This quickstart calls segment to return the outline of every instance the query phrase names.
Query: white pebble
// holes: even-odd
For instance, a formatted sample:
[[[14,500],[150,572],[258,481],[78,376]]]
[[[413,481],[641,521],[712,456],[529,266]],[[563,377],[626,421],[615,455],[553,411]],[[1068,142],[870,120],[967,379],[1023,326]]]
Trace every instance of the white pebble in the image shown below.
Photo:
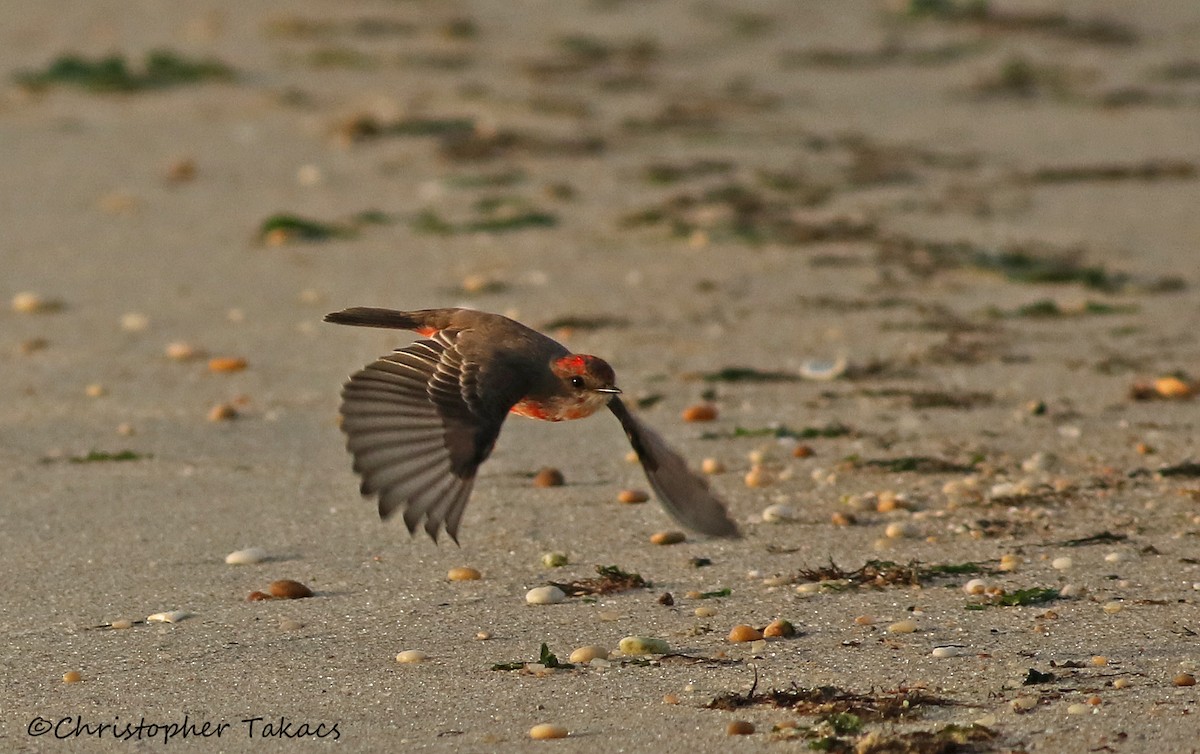
[[[1059,570],[1069,570],[1073,565],[1073,561],[1071,557],[1063,556],[1053,560],[1051,564],[1054,569]]]
[[[395,659],[399,663],[419,663],[427,660],[428,656],[425,652],[418,650],[405,650],[397,654]]]
[[[1114,563],[1121,562],[1126,560],[1126,554],[1122,552],[1109,552],[1104,557],[1105,562]]]
[[[986,586],[985,582],[982,579],[976,578],[970,580],[963,585],[963,591],[969,594],[976,595],[984,593]]]
[[[918,627],[916,622],[911,620],[902,620],[888,626],[887,631],[890,633],[912,633],[916,631]]]
[[[572,651],[569,657],[569,662],[579,664],[586,663],[590,663],[597,659],[607,659],[609,652],[607,648],[599,645],[588,645],[576,649]]]
[[[1096,710],[1096,708],[1090,705],[1079,703],[1069,704],[1066,712],[1073,715],[1088,714]]]
[[[628,636],[620,640],[619,648],[622,653],[632,656],[654,654],[665,654],[671,651],[668,642],[660,638],[637,636]]]
[[[533,605],[541,605],[562,603],[566,599],[566,595],[559,587],[551,586],[536,587],[528,591],[525,597],[527,603]]]
[[[1038,704],[1038,698],[1030,696],[1020,696],[1012,700],[1010,704],[1014,711],[1020,713],[1027,712],[1035,708]]]
[[[149,325],[149,320],[146,315],[136,312],[132,312],[122,315],[120,322],[121,329],[128,332],[140,332],[146,330]]]
[[[1087,589],[1084,585],[1069,584],[1065,584],[1059,591],[1060,596],[1068,599],[1084,597],[1087,593]]]
[[[269,558],[268,552],[264,549],[260,547],[250,547],[229,553],[225,558],[225,563],[231,565],[241,565],[261,563]]]
[[[178,623],[191,615],[184,610],[175,610],[156,613],[148,616],[146,620],[148,622]]]
[[[893,522],[886,527],[885,532],[885,536],[890,539],[894,539],[905,538],[913,536],[914,532],[911,526],[904,522]]]
[[[931,652],[931,656],[938,658],[945,658],[958,656],[963,653],[965,647],[958,645],[944,645],[935,647]]]
[[[773,523],[793,521],[796,516],[795,510],[790,506],[783,504],[774,504],[765,508],[761,513],[761,517],[764,522]]]

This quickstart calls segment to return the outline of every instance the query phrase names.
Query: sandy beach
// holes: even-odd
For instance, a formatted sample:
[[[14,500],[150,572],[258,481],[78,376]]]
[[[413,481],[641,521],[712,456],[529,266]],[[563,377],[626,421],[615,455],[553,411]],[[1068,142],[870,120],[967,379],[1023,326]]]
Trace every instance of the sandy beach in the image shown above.
[[[1200,6],[1192,0],[787,2],[220,2],[10,4],[0,36],[0,485],[0,566],[12,576],[0,605],[0,751],[533,751],[1136,752],[1197,752],[1200,703],[1200,296]],[[325,313],[358,304],[409,309],[457,305],[504,313],[613,364],[628,402],[694,464],[705,463],[745,537],[651,545],[651,535],[680,528],[655,503],[621,504],[618,493],[648,487],[611,415],[553,424],[512,417],[479,477],[456,544],[412,536],[361,498],[338,425],[339,388],[348,374],[416,336],[323,324]],[[307,599],[246,599],[284,578],[311,588]],[[617,651],[629,635],[667,641],[669,652],[641,656]],[[730,641],[735,626],[757,630],[786,619],[797,634]],[[591,579],[610,565],[647,583],[620,591]],[[530,606],[525,593],[553,582],[568,587],[563,603]],[[535,487],[541,467],[561,469],[564,486]],[[604,647],[608,658],[568,664],[574,649]],[[686,408],[713,405],[713,421],[684,422]],[[536,724],[561,726],[565,739],[533,740]],[[264,551],[239,566],[225,556],[249,547]],[[481,579],[449,580],[456,567],[476,568]]]

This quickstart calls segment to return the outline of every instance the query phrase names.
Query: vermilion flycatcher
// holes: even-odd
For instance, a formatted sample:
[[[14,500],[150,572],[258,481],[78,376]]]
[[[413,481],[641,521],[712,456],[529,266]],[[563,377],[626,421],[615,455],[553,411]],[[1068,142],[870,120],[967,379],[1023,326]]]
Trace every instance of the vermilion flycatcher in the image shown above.
[[[436,541],[441,527],[457,542],[457,530],[479,466],[490,454],[508,412],[552,422],[586,417],[607,405],[622,425],[651,485],[667,512],[686,526],[709,535],[735,537],[740,534],[723,504],[657,433],[635,418],[621,401],[612,368],[599,357],[573,354],[559,343],[511,319],[491,313],[454,308],[407,311],[357,307],[326,315],[328,323],[413,330],[424,338],[370,364],[350,377],[342,390],[342,424],[364,496],[377,494],[380,516],[385,519],[400,510],[410,534],[424,518],[424,530]]]

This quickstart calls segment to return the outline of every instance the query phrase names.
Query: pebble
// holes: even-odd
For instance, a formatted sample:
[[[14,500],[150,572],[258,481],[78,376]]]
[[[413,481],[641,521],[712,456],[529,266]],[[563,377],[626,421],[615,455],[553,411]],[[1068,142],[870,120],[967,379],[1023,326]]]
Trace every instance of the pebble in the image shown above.
[[[221,403],[213,406],[209,411],[207,415],[208,421],[213,422],[229,421],[237,418],[239,414],[237,408],[233,405],[229,403]]]
[[[1070,599],[1082,597],[1087,594],[1087,589],[1084,585],[1069,584],[1065,584],[1059,591],[1061,597]]]
[[[167,358],[177,361],[189,361],[200,357],[202,353],[199,349],[185,342],[177,341],[166,344],[164,352]]]
[[[264,601],[274,599],[271,595],[261,591],[257,590],[250,593],[247,598],[247,601]]]
[[[703,473],[710,475],[717,475],[725,472],[726,468],[725,464],[717,458],[707,457],[701,462],[701,469]]]
[[[141,313],[135,312],[123,314],[120,320],[121,329],[127,332],[141,332],[145,330],[149,327],[149,320],[147,316]]]
[[[483,631],[479,631],[474,635],[474,639],[478,641],[485,641],[490,640],[493,636],[492,632],[484,630]]]
[[[449,569],[447,576],[449,581],[469,581],[478,580],[482,578],[481,572],[471,567],[462,566]]]
[[[763,637],[768,638],[789,638],[795,636],[796,630],[794,626],[791,622],[784,619],[776,619],[769,624],[762,632]]]
[[[831,523],[836,526],[852,526],[857,523],[857,519],[853,514],[841,512],[834,512],[830,518]]]
[[[1126,560],[1126,556],[1125,553],[1119,552],[1111,552],[1104,555],[1104,560],[1109,563],[1117,563]]]
[[[1006,572],[1011,572],[1016,570],[1020,565],[1020,559],[1018,556],[1011,554],[1006,554],[1000,557],[999,570]]]
[[[133,624],[131,620],[127,619],[119,619],[112,621],[109,625],[110,628],[118,630],[128,629],[132,627]]]
[[[294,580],[285,579],[273,581],[269,586],[268,590],[271,595],[277,598],[286,599],[299,599],[312,597],[314,594],[310,588],[304,584]]]
[[[398,663],[403,663],[407,664],[424,662],[428,659],[428,655],[424,652],[420,650],[406,650],[398,653],[395,658]]]
[[[649,540],[652,544],[659,545],[671,545],[681,543],[686,540],[686,536],[684,532],[680,531],[662,531],[652,534]]]
[[[87,397],[96,398],[107,395],[107,390],[103,385],[96,383],[86,385],[84,393]]]
[[[600,645],[588,645],[577,648],[570,653],[568,660],[572,663],[588,663],[596,659],[607,659],[609,654],[609,649]]]
[[[280,629],[287,631],[294,631],[303,628],[304,624],[298,621],[291,619],[283,619],[280,623]]]
[[[797,444],[792,451],[792,456],[796,458],[806,458],[814,455],[814,451],[811,446],[803,444]]]
[[[654,637],[636,636],[623,637],[619,643],[619,649],[623,654],[633,656],[656,654],[666,654],[670,652],[670,647],[667,641]]]
[[[1105,656],[1097,655],[1092,657],[1090,661],[1093,666],[1101,667],[1109,665],[1109,659]]]
[[[756,641],[763,639],[763,632],[747,624],[738,624],[731,629],[727,637],[728,641],[736,643],[740,643]]]
[[[854,620],[854,624],[862,626],[873,625],[875,621],[874,616],[866,615],[859,615]]]
[[[795,520],[796,515],[795,510],[790,506],[783,504],[775,504],[767,507],[761,512],[761,517],[764,522],[771,523],[787,522]]]
[[[1113,681],[1112,685],[1114,689],[1122,689],[1126,688],[1130,685],[1130,681],[1125,678],[1119,678]]]
[[[146,618],[147,622],[177,623],[191,616],[186,611],[178,610],[161,612],[150,615]]]
[[[695,617],[706,618],[715,616],[718,612],[715,608],[708,606],[701,606],[694,609]]]
[[[196,174],[196,162],[191,157],[182,157],[174,160],[167,166],[164,177],[167,182],[172,183],[183,183],[188,182],[194,179]]]
[[[964,652],[964,647],[957,645],[944,645],[935,647],[931,650],[931,656],[938,658],[945,658],[958,656]]]
[[[566,727],[559,725],[542,723],[534,726],[529,730],[529,738],[536,740],[542,740],[559,739],[568,737],[569,732]]]
[[[64,683],[70,684],[82,682],[82,674],[78,671],[72,670],[64,673],[62,679]]]
[[[906,522],[893,522],[886,527],[885,532],[885,536],[890,539],[897,539],[911,537],[914,533],[912,528]]]
[[[744,477],[744,482],[747,487],[756,488],[766,487],[774,481],[774,476],[769,470],[762,466],[754,465]]]
[[[1073,703],[1068,706],[1067,713],[1075,715],[1082,714],[1087,714],[1092,712],[1093,708],[1086,704],[1078,703]]]
[[[912,633],[916,631],[918,627],[916,622],[912,620],[901,620],[888,626],[887,631],[890,633]]]
[[[986,589],[986,583],[981,579],[976,578],[968,581],[962,587],[964,592],[968,594],[975,595],[983,594]]]
[[[22,314],[42,314],[56,311],[62,308],[60,303],[43,297],[39,294],[32,292],[19,292],[11,299],[11,308],[14,312]]]
[[[686,407],[682,413],[682,420],[686,422],[706,422],[716,420],[718,413],[716,406],[711,403],[699,403]]]
[[[639,489],[626,489],[619,492],[617,498],[620,503],[627,504],[632,504],[643,503],[649,500],[649,495],[646,491]]]
[[[1038,698],[1030,696],[1020,696],[1013,699],[1010,704],[1014,712],[1021,713],[1028,712],[1036,707],[1038,703]]]
[[[679,695],[672,693],[668,693],[663,696],[663,703],[671,705],[678,705],[681,701]]]
[[[245,358],[237,357],[215,357],[209,360],[208,365],[209,371],[216,373],[229,373],[241,371],[247,368],[248,364]]]
[[[1106,603],[1102,606],[1102,610],[1107,614],[1115,614],[1122,611],[1123,607],[1122,603],[1115,601],[1111,601]]]
[[[1168,376],[1155,379],[1154,384],[1155,391],[1161,396],[1165,398],[1180,398],[1189,397],[1192,393],[1192,387],[1187,383],[1176,377]]]
[[[549,585],[530,589],[526,594],[525,598],[527,603],[531,605],[539,605],[556,604],[564,602],[566,598],[565,593],[559,587]]]
[[[751,722],[742,720],[737,720],[729,722],[726,729],[727,735],[731,736],[738,735],[752,735],[755,731],[755,727]]]
[[[1073,565],[1073,558],[1065,556],[1063,557],[1055,558],[1050,565],[1057,570],[1069,570]]]
[[[543,488],[563,486],[565,482],[564,476],[560,470],[550,467],[544,467],[536,473],[533,479],[533,486]]]
[[[1194,675],[1187,673],[1179,673],[1173,677],[1172,684],[1177,687],[1188,687],[1193,686],[1197,683]]]
[[[224,563],[231,565],[244,565],[261,563],[265,561],[269,558],[269,554],[264,548],[258,547],[250,547],[232,552],[225,556]]]
[[[566,566],[569,562],[568,554],[561,552],[547,552],[542,555],[541,561],[543,566],[549,568],[556,568]]]

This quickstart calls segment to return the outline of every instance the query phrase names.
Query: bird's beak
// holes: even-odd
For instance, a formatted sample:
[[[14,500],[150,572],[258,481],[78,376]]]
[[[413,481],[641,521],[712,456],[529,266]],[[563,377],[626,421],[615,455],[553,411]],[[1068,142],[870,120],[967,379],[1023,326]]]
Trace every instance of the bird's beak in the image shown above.
[[[620,394],[623,392],[618,388],[612,387],[610,388],[596,388],[595,392],[607,394]]]

